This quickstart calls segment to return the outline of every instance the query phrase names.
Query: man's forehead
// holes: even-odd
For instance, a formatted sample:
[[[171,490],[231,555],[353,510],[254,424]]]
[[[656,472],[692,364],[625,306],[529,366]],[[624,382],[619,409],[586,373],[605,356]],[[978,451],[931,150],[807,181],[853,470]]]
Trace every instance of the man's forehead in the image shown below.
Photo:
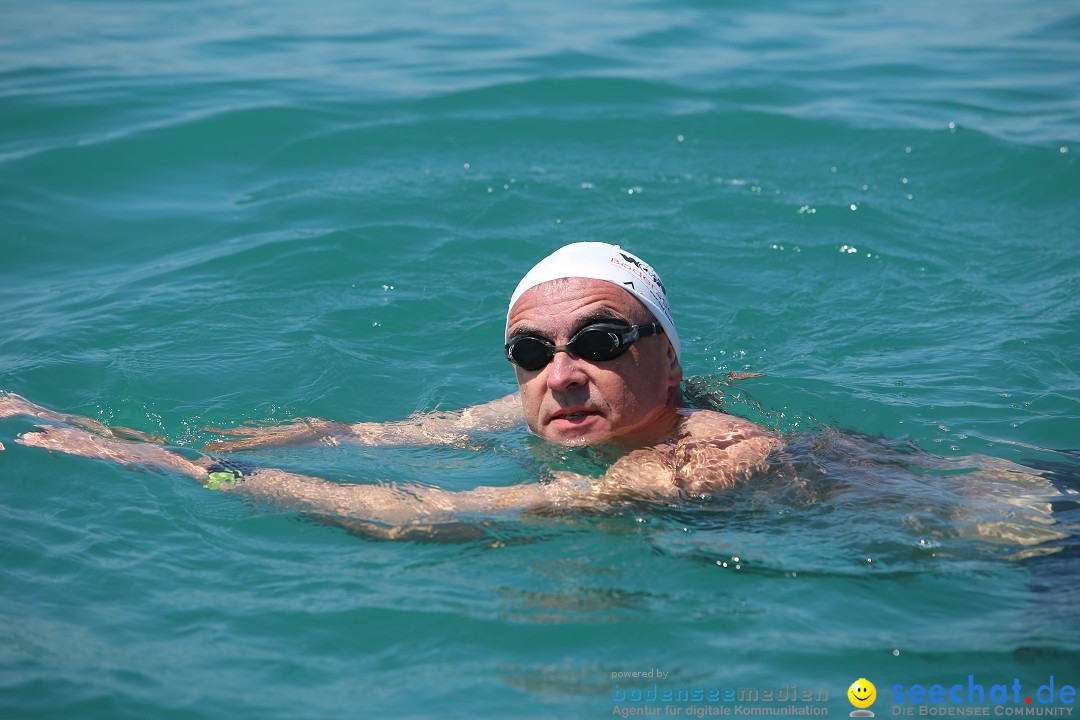
[[[540,284],[523,293],[510,311],[510,325],[526,320],[534,322],[542,318],[559,319],[574,319],[580,316],[613,317],[645,321],[650,314],[641,302],[626,290],[610,282],[587,278],[562,278]]]

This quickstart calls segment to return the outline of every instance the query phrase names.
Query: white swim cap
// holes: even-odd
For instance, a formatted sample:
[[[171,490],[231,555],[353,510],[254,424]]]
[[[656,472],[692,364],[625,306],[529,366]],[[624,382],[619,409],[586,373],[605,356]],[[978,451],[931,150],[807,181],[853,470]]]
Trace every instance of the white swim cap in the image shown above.
[[[606,281],[621,287],[640,300],[662,326],[674,349],[677,359],[680,355],[681,348],[663,283],[654,269],[638,257],[611,244],[599,242],[580,242],[564,246],[542,260],[524,276],[511,296],[507,315],[506,338],[509,339],[509,314],[517,300],[528,290],[543,283],[557,279],[579,277]]]

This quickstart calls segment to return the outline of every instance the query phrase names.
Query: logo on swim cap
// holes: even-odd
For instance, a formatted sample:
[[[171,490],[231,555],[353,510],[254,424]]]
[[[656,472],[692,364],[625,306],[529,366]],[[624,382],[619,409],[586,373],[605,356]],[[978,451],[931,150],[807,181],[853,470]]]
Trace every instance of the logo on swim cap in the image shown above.
[[[620,251],[619,253],[626,261],[635,265],[644,271],[648,272],[653,280],[660,288],[662,292],[666,295],[666,289],[655,270],[636,257]]]

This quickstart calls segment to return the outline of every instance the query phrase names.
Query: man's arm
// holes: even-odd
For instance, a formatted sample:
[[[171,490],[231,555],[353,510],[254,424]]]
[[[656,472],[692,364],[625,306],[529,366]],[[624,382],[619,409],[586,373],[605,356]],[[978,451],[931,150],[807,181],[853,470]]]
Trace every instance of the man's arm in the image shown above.
[[[420,413],[399,421],[348,424],[315,418],[304,418],[282,425],[265,427],[205,428],[220,435],[236,436],[241,439],[207,443],[204,449],[212,451],[228,451],[291,445],[329,445],[352,444],[364,446],[437,445],[469,445],[470,433],[509,429],[524,422],[518,394],[514,393],[497,400],[456,411]],[[120,426],[110,427],[89,417],[57,412],[36,404],[14,393],[0,390],[0,418],[23,415],[88,430],[93,433],[117,438],[162,443],[164,438]]]
[[[500,487],[480,487],[466,491],[449,491],[417,484],[344,484],[272,468],[252,468],[239,472],[228,469],[237,465],[205,456],[190,459],[159,444],[121,441],[72,426],[42,426],[17,438],[16,442],[22,445],[116,462],[123,465],[178,472],[214,489],[272,503],[280,508],[312,514],[323,521],[383,539],[445,538],[452,539],[480,534],[485,521],[510,513],[555,512],[586,508],[599,509],[611,506],[615,501],[635,499],[635,492],[565,472],[549,482]]]
[[[509,429],[523,422],[519,396],[515,393],[490,402],[456,411],[420,413],[401,421],[379,422],[366,422],[350,424],[314,418],[304,418],[282,425],[266,427],[205,428],[220,435],[241,437],[236,440],[227,440],[208,443],[204,448],[211,451],[230,451],[289,445],[332,445],[349,444],[369,446],[416,445],[467,445],[471,432]]]

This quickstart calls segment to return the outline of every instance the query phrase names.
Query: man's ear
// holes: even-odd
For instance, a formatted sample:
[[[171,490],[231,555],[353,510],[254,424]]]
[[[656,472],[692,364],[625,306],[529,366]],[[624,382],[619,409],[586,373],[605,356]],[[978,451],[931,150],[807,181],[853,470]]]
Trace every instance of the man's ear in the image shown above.
[[[682,395],[681,384],[683,373],[680,363],[672,345],[668,340],[666,349],[665,362],[665,381],[667,385],[668,401],[671,406],[678,407],[682,405]]]
[[[671,385],[676,388],[680,385],[683,375],[682,368],[673,346],[669,340],[667,344],[666,354],[667,368]]]

